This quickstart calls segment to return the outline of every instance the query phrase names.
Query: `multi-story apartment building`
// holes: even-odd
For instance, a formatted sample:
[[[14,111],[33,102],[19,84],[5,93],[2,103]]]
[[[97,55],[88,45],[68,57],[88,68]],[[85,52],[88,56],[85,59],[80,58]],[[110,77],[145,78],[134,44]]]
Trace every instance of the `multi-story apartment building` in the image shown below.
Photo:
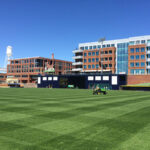
[[[45,69],[47,64],[52,65],[50,64],[54,64],[55,72],[53,73],[57,75],[60,74],[66,74],[72,70],[72,62],[68,61],[60,60],[56,59],[52,59],[40,57],[34,57],[30,58],[16,59],[10,60],[10,65],[7,65],[7,76],[12,77],[10,76],[18,78],[20,83],[29,83],[36,82],[38,73],[39,74],[45,74]]]
[[[150,36],[139,36],[137,37],[130,37],[126,39],[111,40],[107,41],[100,42],[80,43],[78,49],[77,49],[73,51],[74,55],[73,59],[75,60],[73,64],[74,66],[73,71],[82,73],[83,72],[101,72],[101,71],[109,73],[124,74],[133,74],[131,75],[138,74],[150,74]]]

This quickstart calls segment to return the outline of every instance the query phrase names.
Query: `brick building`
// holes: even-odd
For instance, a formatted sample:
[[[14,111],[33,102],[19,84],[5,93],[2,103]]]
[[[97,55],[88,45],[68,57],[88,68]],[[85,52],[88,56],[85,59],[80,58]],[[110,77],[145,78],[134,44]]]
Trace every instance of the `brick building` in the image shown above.
[[[100,42],[80,43],[77,49],[73,51],[74,55],[73,57],[74,61],[73,65],[74,65],[73,71],[79,73],[89,73],[100,72],[103,70],[103,72],[110,73],[133,75],[143,75],[150,74],[150,36],[139,36],[137,37],[130,37],[126,39],[111,40],[107,41]],[[103,65],[103,69],[102,68]]]
[[[83,66],[84,72],[98,71],[100,67],[99,61],[103,60],[102,61],[103,63],[103,68],[107,68],[108,69],[103,69],[103,71],[107,71],[110,72],[115,73],[115,64],[116,66],[115,59],[115,55],[116,49],[113,47],[109,47],[111,48],[103,48],[103,52],[102,52],[99,50],[94,50],[96,49],[90,50],[85,50],[83,53]],[[102,58],[99,56],[102,55]]]
[[[46,64],[55,64],[53,65],[55,69],[54,75],[55,74],[66,74],[72,70],[72,62],[68,61],[60,60],[56,59],[52,59],[41,57],[34,57],[30,58],[16,59],[10,60],[10,65],[7,65],[7,76],[10,77],[14,77],[18,78],[20,83],[35,83],[37,80],[37,75],[40,74],[45,74],[45,70]]]

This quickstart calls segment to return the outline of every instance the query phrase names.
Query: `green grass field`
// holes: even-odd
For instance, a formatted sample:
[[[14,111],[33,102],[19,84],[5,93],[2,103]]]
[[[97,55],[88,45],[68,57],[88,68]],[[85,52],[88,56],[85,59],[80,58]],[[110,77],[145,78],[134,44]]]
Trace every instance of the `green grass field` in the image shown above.
[[[92,95],[92,91],[88,90],[58,89],[0,89],[0,150],[150,150],[150,92],[120,91],[109,91],[108,95]]]

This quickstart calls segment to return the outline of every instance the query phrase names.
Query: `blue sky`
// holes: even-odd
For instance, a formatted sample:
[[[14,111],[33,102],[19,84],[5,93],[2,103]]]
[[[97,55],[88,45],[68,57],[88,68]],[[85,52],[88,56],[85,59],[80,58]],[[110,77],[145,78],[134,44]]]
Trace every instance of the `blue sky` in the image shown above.
[[[107,40],[122,38],[126,38],[130,36],[150,35],[150,10],[149,12],[150,0],[0,0],[0,66],[2,66],[5,58],[6,46],[11,45],[13,48],[13,54],[14,58],[30,57],[34,56],[51,57],[51,53],[54,53],[57,59],[72,60],[73,55],[72,50],[78,46],[78,43],[87,42],[92,42],[96,41],[101,37],[105,36]]]

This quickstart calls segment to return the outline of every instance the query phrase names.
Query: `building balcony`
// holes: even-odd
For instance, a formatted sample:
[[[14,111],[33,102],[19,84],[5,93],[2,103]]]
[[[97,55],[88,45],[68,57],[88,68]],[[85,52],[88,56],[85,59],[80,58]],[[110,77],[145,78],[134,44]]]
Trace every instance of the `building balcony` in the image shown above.
[[[73,68],[72,71],[82,71],[82,68]]]
[[[76,59],[82,59],[84,57],[82,56],[74,56],[71,58]]]
[[[76,65],[82,65],[84,63],[80,62],[74,62],[71,64],[75,66]]]
[[[82,53],[83,51],[84,50],[76,49],[78,50],[73,50],[73,53]]]

